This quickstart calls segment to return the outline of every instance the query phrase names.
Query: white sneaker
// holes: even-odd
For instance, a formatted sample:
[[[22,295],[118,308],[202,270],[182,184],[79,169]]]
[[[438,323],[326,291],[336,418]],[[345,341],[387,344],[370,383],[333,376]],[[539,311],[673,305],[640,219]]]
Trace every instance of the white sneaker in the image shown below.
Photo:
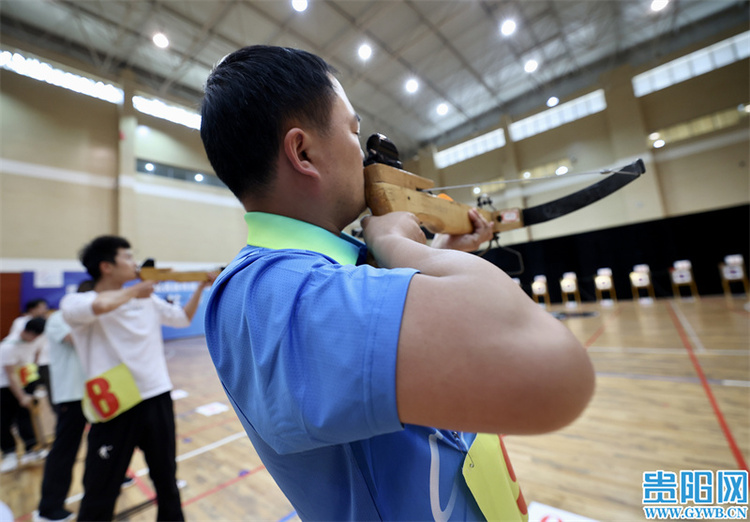
[[[20,464],[23,465],[30,464],[42,460],[46,457],[49,452],[45,449],[26,452],[20,459]]]
[[[15,452],[9,453],[4,455],[0,464],[0,473],[5,473],[14,470],[18,467],[18,460],[17,456]]]

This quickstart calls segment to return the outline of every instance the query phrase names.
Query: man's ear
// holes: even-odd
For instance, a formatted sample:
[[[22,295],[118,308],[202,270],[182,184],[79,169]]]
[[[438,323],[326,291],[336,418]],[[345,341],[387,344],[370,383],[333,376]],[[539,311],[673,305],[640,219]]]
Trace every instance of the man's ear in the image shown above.
[[[114,268],[114,264],[110,262],[106,261],[101,261],[99,265],[99,270],[101,275],[103,275],[111,273],[112,269]]]
[[[284,149],[284,153],[295,171],[307,176],[320,177],[320,173],[315,164],[311,159],[309,152],[311,146],[313,142],[313,137],[307,132],[297,127],[293,127],[285,134],[283,145]]]

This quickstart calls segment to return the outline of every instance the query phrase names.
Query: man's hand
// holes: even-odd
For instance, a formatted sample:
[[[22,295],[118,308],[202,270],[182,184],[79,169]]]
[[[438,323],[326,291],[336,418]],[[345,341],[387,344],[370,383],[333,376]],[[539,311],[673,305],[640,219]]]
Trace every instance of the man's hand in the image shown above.
[[[26,393],[25,393],[19,398],[19,402],[22,407],[29,409],[34,405],[35,400],[34,396]]]
[[[477,209],[473,208],[469,210],[469,217],[474,228],[473,233],[458,235],[436,234],[432,242],[432,248],[449,249],[467,252],[476,251],[483,242],[490,241],[493,237],[493,225],[483,217]]]
[[[383,237],[393,235],[412,240],[425,245],[426,238],[420,226],[419,221],[415,215],[409,212],[392,212],[381,216],[366,216],[361,221],[365,243],[372,247],[375,244]]]

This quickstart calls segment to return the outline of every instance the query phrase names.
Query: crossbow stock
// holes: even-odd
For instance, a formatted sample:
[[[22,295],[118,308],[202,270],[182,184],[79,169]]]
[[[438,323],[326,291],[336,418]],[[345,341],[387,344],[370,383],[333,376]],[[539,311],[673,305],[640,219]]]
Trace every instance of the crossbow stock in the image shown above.
[[[434,187],[434,181],[402,170],[396,146],[382,134],[372,134],[366,144],[368,154],[364,163],[366,201],[373,215],[377,216],[396,211],[407,211],[415,214],[425,228],[433,233],[462,234],[473,232],[473,226],[468,216],[469,206],[428,192]],[[479,209],[480,213],[493,224],[493,231],[499,233],[545,222],[562,216],[596,202],[628,184],[645,172],[645,164],[639,159],[633,163],[611,172],[607,178],[567,196],[530,208],[511,208],[493,211]]]

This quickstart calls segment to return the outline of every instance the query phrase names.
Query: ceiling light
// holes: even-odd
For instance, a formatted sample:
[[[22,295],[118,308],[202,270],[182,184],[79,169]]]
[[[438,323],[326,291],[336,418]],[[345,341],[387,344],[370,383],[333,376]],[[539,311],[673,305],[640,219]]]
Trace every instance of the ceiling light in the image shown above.
[[[407,81],[405,85],[406,91],[410,93],[414,93],[418,90],[419,86],[419,84],[417,80],[412,78]]]
[[[123,104],[123,91],[118,87],[55,68],[51,64],[31,58],[27,58],[20,54],[7,51],[0,51],[0,68],[9,70],[21,75],[41,81],[89,96],[117,104]]]
[[[658,132],[654,132],[650,134],[649,135],[649,139],[653,141],[658,140],[660,137],[660,133]]]
[[[664,146],[665,145],[665,141],[662,139],[658,139],[653,143],[653,147],[656,148],[660,148]]]
[[[306,0],[292,0],[292,6],[295,11],[299,12],[303,12],[307,9],[308,5],[308,1]]]
[[[666,8],[669,3],[669,0],[653,0],[650,7],[652,11],[657,12],[658,12]]]
[[[531,178],[531,172],[529,171],[527,171],[523,173],[522,176],[524,179],[528,179]]]
[[[528,73],[531,73],[537,70],[538,66],[539,65],[537,61],[532,59],[527,61],[524,66],[524,70]]]
[[[502,24],[500,29],[501,33],[505,36],[509,36],[513,34],[516,29],[516,22],[510,19],[506,19]]]
[[[136,95],[131,100],[134,108],[139,112],[163,119],[195,129],[200,131],[201,123],[201,115],[183,108],[166,104],[160,100],[155,99],[151,99]]]
[[[372,49],[369,45],[365,44],[362,44],[358,50],[358,54],[361,60],[367,60],[371,57],[372,53]]]
[[[481,190],[480,187],[474,187],[473,190],[473,194],[477,195],[480,194]]]
[[[549,107],[553,107],[559,104],[559,100],[557,97],[553,96],[547,100],[546,105]]]
[[[568,168],[565,166],[561,166],[556,169],[555,174],[559,176],[568,173]]]
[[[196,182],[200,182],[203,181],[204,177],[202,174],[198,173],[196,174],[195,174],[194,178]]]
[[[145,167],[146,171],[151,172],[153,172],[155,168],[153,164],[151,163],[146,163],[144,167]]]
[[[154,44],[158,47],[163,49],[168,47],[170,42],[166,35],[160,32],[158,32],[153,35],[152,40]]]
[[[448,105],[444,103],[441,103],[437,106],[436,111],[437,113],[442,116],[448,113]]]
[[[138,135],[143,137],[148,136],[150,132],[150,128],[144,125],[138,125],[136,129],[136,131]]]

